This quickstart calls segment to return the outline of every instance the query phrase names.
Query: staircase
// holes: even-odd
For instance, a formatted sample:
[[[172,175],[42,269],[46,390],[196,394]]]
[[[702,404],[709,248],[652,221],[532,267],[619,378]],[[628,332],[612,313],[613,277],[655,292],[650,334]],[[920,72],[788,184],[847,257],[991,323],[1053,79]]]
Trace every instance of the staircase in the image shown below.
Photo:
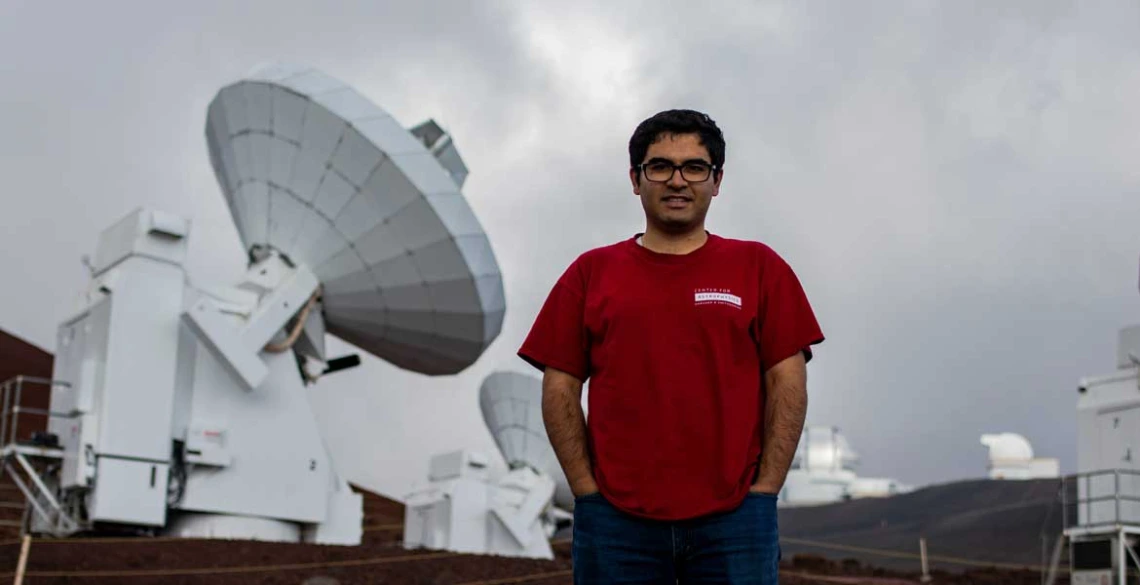
[[[0,486],[0,528],[15,531],[16,536],[23,532],[38,532],[58,536],[69,535],[81,530],[81,524],[72,517],[58,499],[59,492],[49,479],[56,475],[48,470],[62,464],[63,450],[47,432],[47,419],[54,417],[69,417],[70,413],[55,413],[49,410],[51,388],[64,383],[41,378],[18,376],[0,384]]]

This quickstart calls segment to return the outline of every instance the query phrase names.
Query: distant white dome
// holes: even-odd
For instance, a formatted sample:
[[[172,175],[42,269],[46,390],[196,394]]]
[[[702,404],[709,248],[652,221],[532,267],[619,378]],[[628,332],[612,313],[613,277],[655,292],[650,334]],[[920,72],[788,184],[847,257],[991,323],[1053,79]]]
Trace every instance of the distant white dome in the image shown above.
[[[1034,459],[1034,453],[1030,442],[1023,436],[1013,433],[1001,433],[999,434],[987,434],[981,436],[980,442],[989,448],[989,461],[1028,461]]]
[[[834,427],[813,426],[805,428],[794,458],[793,467],[810,471],[826,471],[837,472],[843,470],[854,471],[859,462],[859,456],[852,448],[846,438]]]

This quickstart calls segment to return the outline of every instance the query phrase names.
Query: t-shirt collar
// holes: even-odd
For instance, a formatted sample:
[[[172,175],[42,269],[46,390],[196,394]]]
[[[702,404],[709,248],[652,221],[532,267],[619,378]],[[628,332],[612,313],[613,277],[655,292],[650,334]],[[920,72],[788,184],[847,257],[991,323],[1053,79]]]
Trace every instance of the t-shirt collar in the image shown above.
[[[720,243],[721,238],[706,230],[707,240],[702,246],[693,251],[686,254],[670,254],[655,252],[641,245],[636,240],[645,234],[639,231],[626,241],[626,246],[636,256],[649,261],[665,264],[683,264],[699,260],[705,256]]]

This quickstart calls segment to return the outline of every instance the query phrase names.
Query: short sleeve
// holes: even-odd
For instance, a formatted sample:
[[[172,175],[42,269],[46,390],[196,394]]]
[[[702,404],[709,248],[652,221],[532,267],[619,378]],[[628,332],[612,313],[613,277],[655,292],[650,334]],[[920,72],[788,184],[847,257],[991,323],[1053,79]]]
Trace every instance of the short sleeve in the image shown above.
[[[772,251],[772,257],[768,260],[761,276],[759,303],[755,332],[758,343],[762,371],[766,371],[773,366],[800,351],[804,352],[806,361],[812,358],[812,346],[824,340],[823,334],[800,282],[789,265]]]
[[[563,371],[585,382],[589,373],[589,344],[584,319],[585,293],[585,280],[582,275],[582,269],[579,261],[571,265],[555,285],[547,298],[517,355],[542,372],[547,366]]]

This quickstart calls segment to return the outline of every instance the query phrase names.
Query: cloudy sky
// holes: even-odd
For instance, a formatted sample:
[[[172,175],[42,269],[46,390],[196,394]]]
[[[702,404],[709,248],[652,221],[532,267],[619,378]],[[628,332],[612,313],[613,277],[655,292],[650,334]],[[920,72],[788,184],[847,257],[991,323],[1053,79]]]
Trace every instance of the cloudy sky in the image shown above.
[[[508,310],[502,334],[477,364],[458,376],[428,379],[368,359],[363,367],[324,380],[313,394],[334,455],[353,480],[398,497],[424,476],[429,454],[460,447],[494,449],[477,410],[477,388],[484,376],[497,369],[526,370],[514,355],[553,280],[583,250],[627,237],[643,226],[640,207],[628,188],[626,142],[637,122],[663,108],[690,107],[710,112],[728,140],[726,183],[709,216],[711,232],[767,242],[797,269],[828,337],[809,370],[809,424],[839,426],[863,457],[862,475],[895,477],[919,485],[984,475],[986,454],[978,435],[1009,430],[1029,437],[1040,456],[1060,457],[1063,471],[1075,470],[1075,390],[1079,377],[1113,370],[1117,328],[1140,320],[1137,286],[1140,228],[1140,9],[1135,2],[718,2],[626,2],[620,10],[605,2],[313,2],[75,3],[65,11],[52,3],[11,1],[0,4],[0,218],[0,327],[51,350],[56,324],[72,311],[86,278],[79,256],[92,252],[99,231],[140,205],[169,210],[194,220],[189,268],[197,281],[233,282],[242,271],[241,245],[208,163],[204,134],[206,107],[219,89],[265,61],[289,61],[315,66],[353,86],[408,126],[433,116],[451,131],[472,172],[464,190],[490,237],[504,274]]]

